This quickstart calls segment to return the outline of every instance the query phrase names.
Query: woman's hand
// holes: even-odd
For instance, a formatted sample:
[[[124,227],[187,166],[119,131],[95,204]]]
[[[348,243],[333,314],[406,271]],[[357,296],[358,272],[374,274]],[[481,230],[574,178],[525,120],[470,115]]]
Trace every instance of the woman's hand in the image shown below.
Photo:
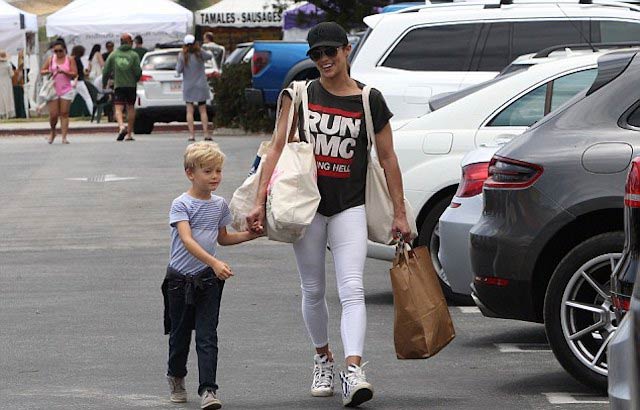
[[[266,231],[264,230],[265,214],[265,209],[264,205],[256,205],[252,211],[247,215],[246,219],[248,226],[249,230],[254,233],[262,235]]]
[[[392,233],[398,240],[397,235],[399,232],[405,241],[405,242],[409,242],[413,239],[412,236],[411,228],[408,222],[406,215],[400,216],[395,216],[393,221],[392,228]]]

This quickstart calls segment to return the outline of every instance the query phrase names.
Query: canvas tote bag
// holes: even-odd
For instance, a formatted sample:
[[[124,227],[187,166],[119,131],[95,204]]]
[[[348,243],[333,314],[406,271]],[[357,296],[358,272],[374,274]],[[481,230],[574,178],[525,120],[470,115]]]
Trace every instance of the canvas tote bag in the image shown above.
[[[304,121],[305,141],[301,141],[297,132],[286,143],[269,182],[267,190],[266,213],[267,236],[271,240],[289,243],[293,243],[303,237],[307,226],[313,221],[320,201],[320,195],[317,185],[317,171],[313,146],[309,141],[308,101],[307,84],[301,81],[292,82],[294,101],[288,114],[287,130],[291,129],[297,100],[301,101]]]
[[[426,247],[422,246],[413,249],[400,240],[390,273],[393,291],[395,316],[394,321],[394,342],[396,353],[398,359],[424,359],[433,356],[454,339],[455,333],[449,311],[433,266],[430,255]]]
[[[394,242],[393,232],[391,232],[394,216],[394,209],[387,183],[384,170],[380,164],[375,143],[375,134],[369,98],[370,94],[370,86],[365,86],[362,91],[365,121],[368,141],[368,161],[365,192],[365,204],[367,223],[368,237],[371,241],[384,244],[390,244]],[[406,199],[404,199],[407,219],[410,225],[412,236],[417,237],[417,229],[414,214],[412,208]]]

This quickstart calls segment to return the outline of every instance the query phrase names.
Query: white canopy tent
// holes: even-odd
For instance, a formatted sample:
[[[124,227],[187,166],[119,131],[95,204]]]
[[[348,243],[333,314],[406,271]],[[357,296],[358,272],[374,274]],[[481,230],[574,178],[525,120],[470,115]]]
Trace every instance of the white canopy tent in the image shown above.
[[[1,0],[0,1],[0,48],[8,52],[14,58],[20,50],[28,49],[26,33],[37,33],[38,29],[37,24],[37,17],[33,14],[25,12]],[[34,48],[33,42],[29,44],[30,48]]]
[[[274,0],[223,0],[208,8],[201,10],[195,12],[196,20],[197,25],[213,27],[259,28],[264,27],[281,27],[282,23],[282,12],[276,7],[274,7]],[[282,5],[287,6],[293,1],[284,1]]]
[[[48,37],[64,37],[68,45],[82,45],[89,50],[93,44],[103,44],[107,41],[114,41],[117,46],[120,33],[126,32],[136,35],[142,35],[146,48],[152,48],[155,43],[172,41],[180,39],[186,34],[191,32],[193,27],[193,13],[187,9],[170,0],[76,0],[46,18],[46,31]]]

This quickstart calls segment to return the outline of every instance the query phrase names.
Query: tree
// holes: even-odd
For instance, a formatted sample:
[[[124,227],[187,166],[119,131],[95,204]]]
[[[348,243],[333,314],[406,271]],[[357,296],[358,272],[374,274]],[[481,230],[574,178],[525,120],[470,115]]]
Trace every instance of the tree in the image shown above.
[[[394,2],[391,0],[306,0],[324,12],[324,21],[334,21],[341,25],[347,30],[364,28],[363,18],[377,12],[377,8],[385,6]],[[297,17],[302,23],[309,17],[300,12]],[[281,6],[284,3],[280,0],[275,0],[275,7]],[[295,0],[296,4],[305,0]]]
[[[210,5],[210,1],[206,0],[177,0],[176,2],[182,6],[192,11],[194,11],[202,9]]]

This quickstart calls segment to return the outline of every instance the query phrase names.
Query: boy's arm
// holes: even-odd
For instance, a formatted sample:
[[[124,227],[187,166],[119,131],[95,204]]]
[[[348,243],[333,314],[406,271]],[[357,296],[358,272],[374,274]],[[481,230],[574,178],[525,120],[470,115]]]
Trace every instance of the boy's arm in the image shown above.
[[[218,244],[224,246],[233,245],[252,240],[262,236],[261,234],[257,234],[253,232],[249,231],[239,232],[228,232],[226,227],[220,227],[218,237]]]
[[[186,249],[195,257],[212,268],[219,279],[225,280],[234,275],[229,266],[208,253],[204,248],[193,239],[190,226],[188,221],[180,221],[175,224],[179,235]]]

